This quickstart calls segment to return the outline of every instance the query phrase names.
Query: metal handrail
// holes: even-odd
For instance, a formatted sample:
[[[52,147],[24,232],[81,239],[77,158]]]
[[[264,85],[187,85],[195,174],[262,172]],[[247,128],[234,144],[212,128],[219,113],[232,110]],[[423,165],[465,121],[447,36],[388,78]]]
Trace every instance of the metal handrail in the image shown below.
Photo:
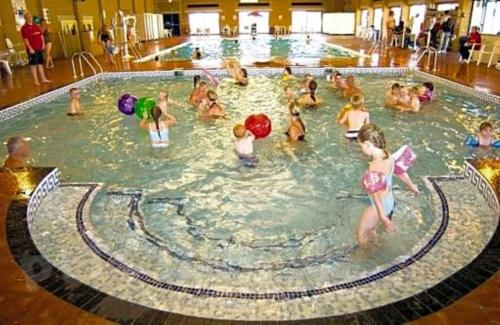
[[[432,55],[434,54],[434,59],[433,70],[431,71],[436,71],[438,53],[436,48],[430,46],[431,37],[430,36],[430,32],[425,32],[427,38],[426,41],[426,46],[422,47],[415,53],[416,59],[412,61],[412,65],[415,69],[416,68],[418,64],[426,54],[428,54],[427,63],[426,67],[429,68]]]
[[[96,68],[98,68],[100,73],[104,73],[101,65],[91,53],[86,51],[81,51],[83,52],[78,52],[73,54],[71,61],[73,70],[73,78],[77,80],[77,69],[75,66],[75,62],[77,58],[78,60],[80,73],[80,77],[83,78],[84,76],[82,61],[82,59],[84,60],[91,69],[93,73],[93,75],[97,75],[97,71]],[[91,61],[89,59],[90,57]]]

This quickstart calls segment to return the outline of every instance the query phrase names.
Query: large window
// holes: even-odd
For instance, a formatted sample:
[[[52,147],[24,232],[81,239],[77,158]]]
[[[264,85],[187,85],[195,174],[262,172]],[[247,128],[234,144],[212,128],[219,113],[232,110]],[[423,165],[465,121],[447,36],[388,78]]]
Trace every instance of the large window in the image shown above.
[[[437,10],[440,11],[445,11],[450,10],[448,11],[456,10],[454,9],[460,5],[457,3],[442,3],[437,5]]]
[[[426,5],[411,5],[410,8],[409,14],[410,18],[409,24],[411,29],[411,33],[417,35],[418,35],[421,29],[421,26],[425,19]]]
[[[292,11],[292,32],[297,33],[321,33],[322,27],[322,13],[318,11]]]
[[[191,34],[220,34],[219,21],[219,13],[190,13],[188,17],[189,19],[189,26]]]
[[[254,23],[257,28],[257,33],[269,33],[269,12],[255,11],[244,11],[239,13],[239,33],[251,33],[251,27]]]
[[[401,18],[401,7],[391,7],[390,10],[392,10],[394,13],[394,17],[396,25],[398,25]]]
[[[374,10],[374,20],[373,24],[376,30],[382,31],[383,15],[383,10],[382,8],[378,8]]]
[[[369,26],[368,19],[368,9],[364,9],[362,10],[361,11],[361,21],[360,23],[362,27],[367,27]]]
[[[471,17],[470,28],[473,26],[479,26],[481,33],[488,34],[496,34],[500,33],[500,1],[495,1],[491,0],[487,1],[479,1],[475,0],[473,4],[472,15]]]
[[[27,7],[26,6],[25,0],[11,0],[12,5],[14,13],[15,23],[16,21],[16,27],[18,31],[21,29],[22,25],[24,25],[25,24],[24,15],[25,12]]]

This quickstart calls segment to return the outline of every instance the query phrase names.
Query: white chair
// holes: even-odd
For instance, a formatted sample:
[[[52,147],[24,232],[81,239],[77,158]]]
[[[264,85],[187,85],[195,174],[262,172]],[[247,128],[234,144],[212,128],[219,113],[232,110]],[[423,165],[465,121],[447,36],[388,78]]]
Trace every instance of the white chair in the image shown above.
[[[481,62],[482,58],[484,54],[490,54],[490,56],[487,67],[489,68],[492,65],[494,56],[496,55],[500,55],[500,41],[497,41],[493,44],[485,44],[482,46],[478,56],[477,63],[478,66]],[[487,46],[492,46],[490,51],[486,50]]]
[[[12,75],[12,73],[8,59],[10,55],[9,51],[0,51],[0,68],[3,67],[5,71],[6,71],[8,75]]]
[[[477,47],[473,44],[470,50],[468,60],[467,58],[466,63],[469,64],[473,59],[474,54],[480,53],[485,45],[485,43],[481,43],[483,44],[480,44],[480,48],[478,49],[474,48]]]
[[[6,47],[10,54],[8,60],[10,64],[14,64],[19,65],[26,64],[28,61],[28,56],[25,50],[19,50],[21,51],[16,50],[14,45],[10,39],[9,38],[5,38],[5,43]]]

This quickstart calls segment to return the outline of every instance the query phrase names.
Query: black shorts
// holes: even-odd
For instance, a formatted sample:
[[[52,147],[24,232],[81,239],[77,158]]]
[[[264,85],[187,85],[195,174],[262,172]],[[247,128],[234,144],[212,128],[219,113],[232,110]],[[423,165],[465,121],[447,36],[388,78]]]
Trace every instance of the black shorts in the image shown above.
[[[32,65],[43,65],[44,58],[43,57],[43,51],[36,51],[33,53],[29,53],[28,51],[29,64]]]

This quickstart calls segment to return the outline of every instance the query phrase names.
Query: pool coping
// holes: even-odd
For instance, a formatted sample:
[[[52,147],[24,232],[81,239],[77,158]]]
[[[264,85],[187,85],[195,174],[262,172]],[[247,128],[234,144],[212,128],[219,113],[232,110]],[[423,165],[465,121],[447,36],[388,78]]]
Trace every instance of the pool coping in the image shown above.
[[[72,87],[82,87],[92,82],[103,80],[118,78],[159,77],[168,77],[183,76],[192,77],[195,75],[203,75],[205,72],[201,69],[176,69],[174,70],[123,72],[105,72],[94,75],[64,86],[23,102],[14,105],[1,110],[0,113],[0,123],[18,115],[31,108],[39,104],[49,102],[64,94],[67,94]],[[309,73],[315,76],[325,76],[333,71],[338,71],[344,74],[353,74],[357,75],[370,74],[393,75],[410,74],[436,82],[440,83],[447,87],[482,101],[498,105],[500,102],[500,96],[480,91],[444,78],[421,71],[405,67],[393,68],[361,68],[357,67],[347,68],[323,67],[293,67],[294,73],[299,74]],[[249,67],[247,69],[249,76],[262,75],[273,76],[282,74],[282,68],[259,68]],[[206,69],[212,74],[216,76],[228,76],[226,69]]]
[[[138,305],[104,293],[66,275],[54,266],[50,264],[38,250],[34,243],[30,233],[30,225],[43,198],[58,188],[60,175],[57,168],[39,168],[33,170],[41,170],[47,174],[38,184],[28,200],[14,200],[8,210],[6,219],[7,239],[11,253],[20,267],[35,281],[42,287],[59,297],[85,310],[114,321],[123,322],[136,321],[142,317],[149,319],[168,319],[174,315],[188,319],[195,320],[200,318],[175,314]],[[498,249],[500,242],[500,221],[497,226],[492,236],[480,254],[467,265],[436,285],[429,288],[418,294],[405,299],[372,309],[350,314],[329,317],[324,319],[339,321],[351,321],[365,322],[369,320],[374,323],[401,323],[419,318],[443,308],[474,289],[498,271],[500,256]],[[120,306],[120,315],[113,315],[99,307],[99,303],[104,301],[116,307]],[[458,177],[429,177],[428,180],[437,180],[446,181]],[[300,322],[306,324],[315,323],[318,319],[307,319]],[[30,252],[29,266],[26,262],[26,249]],[[39,263],[41,271],[34,270],[33,263]],[[221,323],[234,324],[235,321],[217,320]],[[238,323],[248,323],[248,321],[238,321]],[[79,294],[70,294],[75,290]],[[277,323],[289,323],[286,321],[281,321]]]

